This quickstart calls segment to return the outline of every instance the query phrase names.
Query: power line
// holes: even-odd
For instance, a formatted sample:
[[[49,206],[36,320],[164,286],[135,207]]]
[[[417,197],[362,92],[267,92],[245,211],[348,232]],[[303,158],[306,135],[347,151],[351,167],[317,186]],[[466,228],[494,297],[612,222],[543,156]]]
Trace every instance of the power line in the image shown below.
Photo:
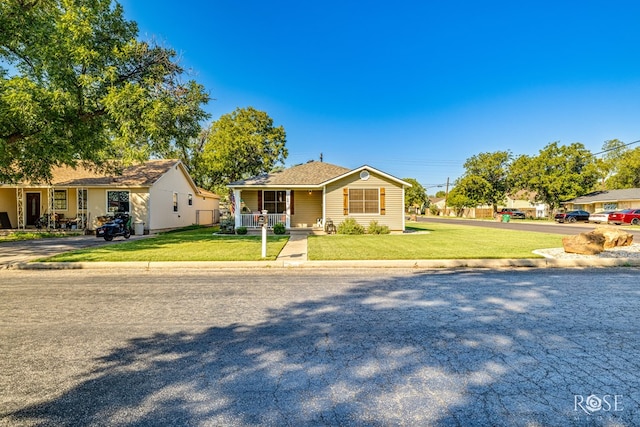
[[[618,149],[622,147],[626,147],[633,144],[640,143],[640,140],[635,141],[630,143],[624,144],[620,147],[616,147],[596,153],[592,154],[595,156],[611,151]]]

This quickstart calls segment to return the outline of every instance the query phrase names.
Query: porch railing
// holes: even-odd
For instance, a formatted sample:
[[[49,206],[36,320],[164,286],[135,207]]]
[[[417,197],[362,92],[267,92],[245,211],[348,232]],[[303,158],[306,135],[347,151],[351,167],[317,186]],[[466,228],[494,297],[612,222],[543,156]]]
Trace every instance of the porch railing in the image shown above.
[[[260,214],[253,213],[251,214],[241,214],[241,226],[249,228],[260,228],[259,220]],[[273,228],[274,225],[278,223],[286,224],[286,214],[267,214],[267,224],[268,228]]]

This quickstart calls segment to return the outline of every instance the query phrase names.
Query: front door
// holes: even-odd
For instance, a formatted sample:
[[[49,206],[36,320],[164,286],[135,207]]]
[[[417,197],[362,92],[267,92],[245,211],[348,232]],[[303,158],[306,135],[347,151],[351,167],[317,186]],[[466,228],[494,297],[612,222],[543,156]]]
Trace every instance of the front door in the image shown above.
[[[40,211],[41,201],[41,193],[26,193],[26,225],[34,225],[41,215]]]

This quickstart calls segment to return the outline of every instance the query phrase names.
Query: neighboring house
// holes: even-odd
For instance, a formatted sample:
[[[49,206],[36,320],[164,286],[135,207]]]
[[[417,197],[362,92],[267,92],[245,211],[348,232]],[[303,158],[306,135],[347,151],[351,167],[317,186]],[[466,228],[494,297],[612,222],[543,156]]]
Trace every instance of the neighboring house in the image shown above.
[[[535,202],[535,193],[530,193],[521,191],[515,194],[506,196],[505,203],[497,206],[498,211],[504,208],[518,209],[524,212],[527,217],[540,218],[546,218],[549,211],[547,205],[543,203]],[[493,207],[488,205],[481,205],[476,207],[464,209],[462,216],[468,218],[494,218]],[[437,204],[442,213],[443,200],[438,200]],[[447,208],[447,214],[452,215],[455,210]],[[433,202],[438,199],[432,199],[432,204]]]
[[[391,231],[404,231],[405,226],[404,203],[404,191],[410,184],[388,174],[367,165],[351,170],[346,168],[322,162],[311,161],[282,171],[263,175],[231,183],[227,186],[233,191],[232,209],[236,227],[244,226],[251,228],[259,227],[258,220],[260,212],[266,209],[270,228],[277,223],[283,223],[287,229],[296,228],[323,228],[327,221],[332,221],[336,227],[347,217],[353,218],[365,228],[374,220],[379,224],[388,226]]]
[[[442,197],[431,197],[429,198],[430,206],[436,206],[439,212],[440,216],[444,210],[446,206],[446,198]]]
[[[94,230],[109,216],[117,212],[128,212],[132,217],[132,222],[143,228],[145,233],[177,228],[194,224],[213,224],[219,220],[219,196],[196,187],[181,161],[163,159],[150,161],[125,168],[120,175],[104,175],[82,168],[60,167],[52,169],[52,179],[50,184],[0,184],[0,215],[7,216],[10,227],[21,229],[34,227],[39,218],[45,217],[44,226],[49,228],[54,224],[61,227]]]
[[[524,191],[520,191],[512,195],[507,195],[505,206],[500,205],[498,209],[505,208],[512,208],[524,211],[527,217],[540,218],[545,218],[549,216],[549,212],[548,205],[535,201],[535,197],[536,193],[531,193]]]
[[[585,210],[592,213],[600,211],[619,210],[630,208],[640,208],[640,188],[632,188],[628,189],[606,190],[593,192],[568,201],[563,204],[566,210]]]

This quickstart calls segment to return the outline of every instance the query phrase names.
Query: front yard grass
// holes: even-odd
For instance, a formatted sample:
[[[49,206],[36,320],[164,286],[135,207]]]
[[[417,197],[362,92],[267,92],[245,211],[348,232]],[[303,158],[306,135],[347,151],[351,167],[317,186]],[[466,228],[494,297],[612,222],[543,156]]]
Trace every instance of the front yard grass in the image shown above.
[[[491,228],[433,223],[416,223],[406,229],[415,233],[380,235],[361,235],[357,236],[343,235],[308,236],[308,260],[359,260],[427,259],[488,259],[511,258],[542,258],[531,252],[536,249],[562,247],[562,235]]]
[[[83,233],[81,232],[58,232],[54,231],[50,232],[44,231],[16,231],[5,235],[0,236],[0,243],[3,242],[19,241],[40,239],[51,238],[58,238],[80,235]]]
[[[261,236],[245,235],[246,236],[212,234],[218,228],[198,228],[200,229],[167,233],[143,239],[104,246],[96,248],[89,248],[65,253],[37,261],[56,262],[71,262],[100,261],[113,262],[136,261],[247,261],[274,260],[288,241],[288,236],[280,235],[269,235],[267,242],[267,258],[261,258]]]
[[[529,258],[539,258],[532,250],[562,246],[562,235],[470,226],[433,223],[417,223],[408,227],[408,233],[385,235],[335,235],[321,236],[309,235],[308,240],[308,260],[314,260],[468,259]],[[129,261],[261,261],[261,235],[214,235],[215,228],[198,229],[168,233],[144,239],[69,252],[38,261],[74,262],[97,261],[119,262]],[[267,260],[275,260],[288,240],[286,235],[268,235]]]

